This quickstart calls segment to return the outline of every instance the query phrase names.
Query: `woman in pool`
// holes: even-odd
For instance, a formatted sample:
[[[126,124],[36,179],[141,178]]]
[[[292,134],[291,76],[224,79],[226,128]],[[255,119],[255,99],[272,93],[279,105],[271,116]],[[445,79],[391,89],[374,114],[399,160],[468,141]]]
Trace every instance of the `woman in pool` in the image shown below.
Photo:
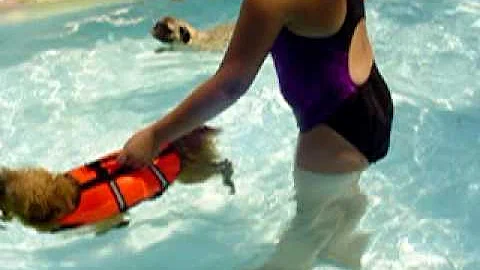
[[[135,133],[125,145],[119,161],[131,166],[142,166],[151,162],[156,150],[162,142],[172,141],[217,115],[230,106],[246,92],[268,54],[272,54],[283,95],[292,108],[298,124],[299,132],[293,175],[297,205],[296,215],[287,231],[282,235],[275,252],[261,269],[286,269],[291,270],[312,269],[316,257],[329,258],[356,268],[361,268],[360,259],[368,241],[368,234],[353,231],[365,211],[367,199],[360,191],[358,184],[361,173],[371,164],[385,157],[389,146],[393,107],[389,91],[374,62],[373,52],[367,34],[363,0],[339,0],[335,1],[319,0],[244,0],[232,39],[221,64],[215,74],[197,88],[171,112],[157,121]]]

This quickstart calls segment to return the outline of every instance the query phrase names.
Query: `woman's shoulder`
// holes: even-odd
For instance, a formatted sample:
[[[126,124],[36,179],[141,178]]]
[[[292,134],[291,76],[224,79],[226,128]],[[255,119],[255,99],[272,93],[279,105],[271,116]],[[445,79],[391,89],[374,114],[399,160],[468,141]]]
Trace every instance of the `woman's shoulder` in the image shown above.
[[[245,9],[254,10],[271,14],[280,14],[289,21],[297,19],[301,21],[305,20],[305,17],[316,17],[318,21],[318,16],[329,17],[328,15],[332,13],[341,13],[345,10],[346,4],[346,0],[342,1],[320,0],[274,0],[276,1],[268,0],[243,0],[243,5]]]
[[[295,0],[243,0],[241,9],[243,13],[248,14],[254,17],[260,17],[266,20],[280,20],[284,22],[288,19],[295,4]]]
[[[294,0],[274,0],[276,1],[268,0],[243,0],[243,5],[248,7],[267,10],[272,11],[280,10],[284,10],[294,6],[297,2]]]

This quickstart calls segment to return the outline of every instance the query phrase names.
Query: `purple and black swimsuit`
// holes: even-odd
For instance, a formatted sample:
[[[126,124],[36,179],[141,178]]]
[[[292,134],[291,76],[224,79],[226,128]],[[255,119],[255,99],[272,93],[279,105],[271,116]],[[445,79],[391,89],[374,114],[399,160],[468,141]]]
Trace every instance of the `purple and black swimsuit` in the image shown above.
[[[306,132],[320,124],[325,124],[333,129],[347,140],[366,156],[370,163],[376,162],[385,156],[389,148],[391,127],[393,115],[393,106],[391,97],[387,86],[374,63],[369,78],[364,84],[357,86],[350,77],[348,65],[348,53],[350,45],[356,26],[365,15],[364,4],[362,0],[347,0],[347,12],[345,20],[339,31],[333,35],[325,38],[312,38],[295,35],[285,27],[280,32],[271,50],[283,96],[292,108],[301,132]]]

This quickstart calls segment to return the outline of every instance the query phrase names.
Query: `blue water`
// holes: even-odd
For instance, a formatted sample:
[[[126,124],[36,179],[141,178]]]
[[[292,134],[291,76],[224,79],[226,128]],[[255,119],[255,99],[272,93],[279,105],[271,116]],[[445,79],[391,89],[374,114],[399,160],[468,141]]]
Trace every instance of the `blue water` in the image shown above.
[[[366,269],[459,269],[480,270],[480,210],[480,79],[480,3],[476,0],[405,1],[401,0],[368,0],[367,4],[369,33],[374,42],[377,62],[390,86],[396,106],[391,151],[387,158],[369,169],[363,176],[361,184],[370,197],[370,207],[360,227],[375,232],[375,236],[363,261]],[[235,19],[239,6],[239,0],[189,0],[178,2],[147,0],[139,3],[119,4],[37,20],[0,25],[0,164],[4,166],[43,166],[53,170],[63,171],[120,147],[134,131],[164,114],[194,87],[214,72],[222,56],[218,53],[196,52],[153,52],[160,46],[147,32],[156,18],[169,14],[185,18],[201,28]],[[175,185],[159,200],[142,204],[131,212],[131,226],[98,237],[88,234],[40,234],[17,223],[7,224],[7,231],[0,231],[0,269],[16,270],[73,269],[134,269],[213,270],[244,269],[259,264],[273,251],[274,243],[293,215],[292,184],[290,174],[295,138],[295,124],[287,106],[280,95],[271,59],[267,60],[251,89],[235,106],[210,122],[225,129],[218,142],[222,154],[234,161],[238,194],[230,196],[217,177],[206,184],[194,186]],[[319,261],[315,269],[336,269]]]

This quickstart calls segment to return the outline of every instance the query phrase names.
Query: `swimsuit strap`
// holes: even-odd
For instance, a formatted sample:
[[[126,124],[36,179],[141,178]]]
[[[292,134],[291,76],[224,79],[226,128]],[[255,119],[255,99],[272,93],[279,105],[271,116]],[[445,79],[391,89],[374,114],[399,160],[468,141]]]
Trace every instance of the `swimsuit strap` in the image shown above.
[[[363,0],[346,0],[347,6],[347,10],[344,22],[342,26],[338,32],[330,38],[334,38],[342,40],[342,44],[345,44],[345,49],[348,50],[356,28],[358,24],[365,16],[365,10]]]

